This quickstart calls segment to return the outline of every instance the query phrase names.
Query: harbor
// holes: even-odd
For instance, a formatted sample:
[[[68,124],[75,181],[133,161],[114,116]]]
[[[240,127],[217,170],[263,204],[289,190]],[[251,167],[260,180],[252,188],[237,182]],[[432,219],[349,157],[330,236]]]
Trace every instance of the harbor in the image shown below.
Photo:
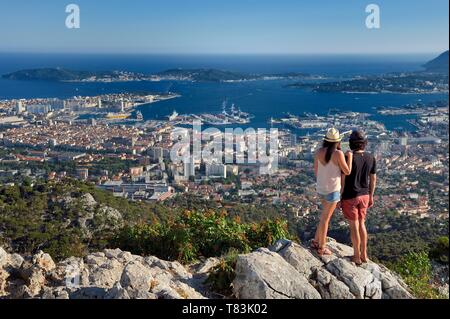
[[[248,124],[253,117],[250,113],[244,112],[233,104],[227,110],[227,105],[224,101],[222,108],[222,112],[218,114],[208,113],[196,114],[180,115],[174,110],[172,114],[168,116],[168,120],[174,124],[179,125],[187,125],[192,124],[193,121],[200,121],[205,124],[210,125],[219,125],[242,124]]]

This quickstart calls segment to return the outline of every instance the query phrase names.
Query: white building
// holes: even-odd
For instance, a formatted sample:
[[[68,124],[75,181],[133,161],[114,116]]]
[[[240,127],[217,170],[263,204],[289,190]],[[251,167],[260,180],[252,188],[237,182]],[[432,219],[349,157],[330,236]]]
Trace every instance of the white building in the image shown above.
[[[164,155],[162,147],[153,147],[149,149],[149,154],[150,158],[154,161],[158,161],[162,160]]]
[[[15,110],[16,114],[20,114],[24,112],[25,110],[24,105],[23,107],[23,102],[19,100],[16,104],[16,108]]]
[[[192,158],[191,161],[184,163],[183,162],[184,168],[184,177],[186,180],[190,178],[188,177],[195,176],[195,162],[194,164]]]
[[[36,104],[34,105],[28,105],[26,108],[27,112],[33,114],[43,115],[48,113],[51,111],[51,107],[48,105],[44,105]]]
[[[212,163],[207,163],[205,166],[205,173],[207,177],[213,177],[222,178],[226,178],[227,176],[227,172],[226,165],[222,164]]]

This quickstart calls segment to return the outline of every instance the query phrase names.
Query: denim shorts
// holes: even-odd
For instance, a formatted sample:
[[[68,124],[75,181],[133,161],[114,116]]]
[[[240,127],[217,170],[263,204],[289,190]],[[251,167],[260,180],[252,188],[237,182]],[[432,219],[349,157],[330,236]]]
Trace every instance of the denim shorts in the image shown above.
[[[319,194],[320,198],[328,202],[335,203],[335,202],[339,202],[341,198],[341,194],[338,190],[337,192],[333,192],[328,194]]]

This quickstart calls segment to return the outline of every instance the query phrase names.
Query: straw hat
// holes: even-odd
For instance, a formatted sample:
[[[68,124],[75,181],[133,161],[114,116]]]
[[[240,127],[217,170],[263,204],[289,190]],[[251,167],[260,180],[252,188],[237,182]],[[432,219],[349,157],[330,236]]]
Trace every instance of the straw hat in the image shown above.
[[[338,130],[334,128],[329,128],[331,129],[328,129],[327,133],[324,139],[325,141],[334,143],[335,142],[339,142],[342,140],[342,136],[340,135]]]

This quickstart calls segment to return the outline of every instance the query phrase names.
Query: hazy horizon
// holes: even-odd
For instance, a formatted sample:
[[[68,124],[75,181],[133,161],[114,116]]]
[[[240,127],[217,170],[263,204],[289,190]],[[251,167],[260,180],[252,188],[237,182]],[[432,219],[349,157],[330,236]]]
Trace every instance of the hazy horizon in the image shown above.
[[[449,50],[448,48],[441,51],[437,51],[407,52],[409,51],[401,52],[380,52],[376,53],[362,52],[297,52],[277,53],[255,52],[243,52],[239,53],[227,52],[150,52],[120,52],[82,51],[78,52],[64,51],[18,51],[0,50],[0,54],[30,54],[45,55],[49,54],[51,55],[55,54],[62,55],[133,55],[156,56],[199,56],[203,55],[210,56],[287,56],[305,56],[309,57],[314,56],[372,56],[376,57],[387,56],[423,56],[441,54]]]
[[[443,52],[449,48],[448,17],[449,4],[447,0],[436,0],[431,4],[426,1],[415,1],[399,0],[395,1],[379,0],[375,2],[380,8],[380,29],[369,29],[366,25],[366,6],[372,2],[360,0],[340,2],[329,0],[307,3],[294,0],[273,1],[267,0],[247,0],[220,2],[204,0],[185,1],[179,0],[135,0],[124,5],[120,0],[100,1],[77,0],[72,2],[80,7],[80,29],[67,29],[65,22],[68,15],[65,11],[67,3],[55,0],[43,1],[18,0],[11,2],[0,0],[0,52],[107,54],[227,54],[266,55],[331,54],[418,54]]]
[[[380,73],[419,70],[423,64],[437,57],[441,53],[407,54],[287,54],[282,55],[266,54],[151,54],[137,53],[133,54],[107,53],[34,53],[25,52],[19,53],[10,53],[0,52],[0,74],[24,69],[45,68],[62,68],[76,70],[119,70],[149,73],[162,71],[175,68],[186,69],[217,69],[229,71],[263,73],[306,72],[311,73],[330,74],[343,73],[347,72],[352,73],[357,69],[359,74],[369,73]]]

